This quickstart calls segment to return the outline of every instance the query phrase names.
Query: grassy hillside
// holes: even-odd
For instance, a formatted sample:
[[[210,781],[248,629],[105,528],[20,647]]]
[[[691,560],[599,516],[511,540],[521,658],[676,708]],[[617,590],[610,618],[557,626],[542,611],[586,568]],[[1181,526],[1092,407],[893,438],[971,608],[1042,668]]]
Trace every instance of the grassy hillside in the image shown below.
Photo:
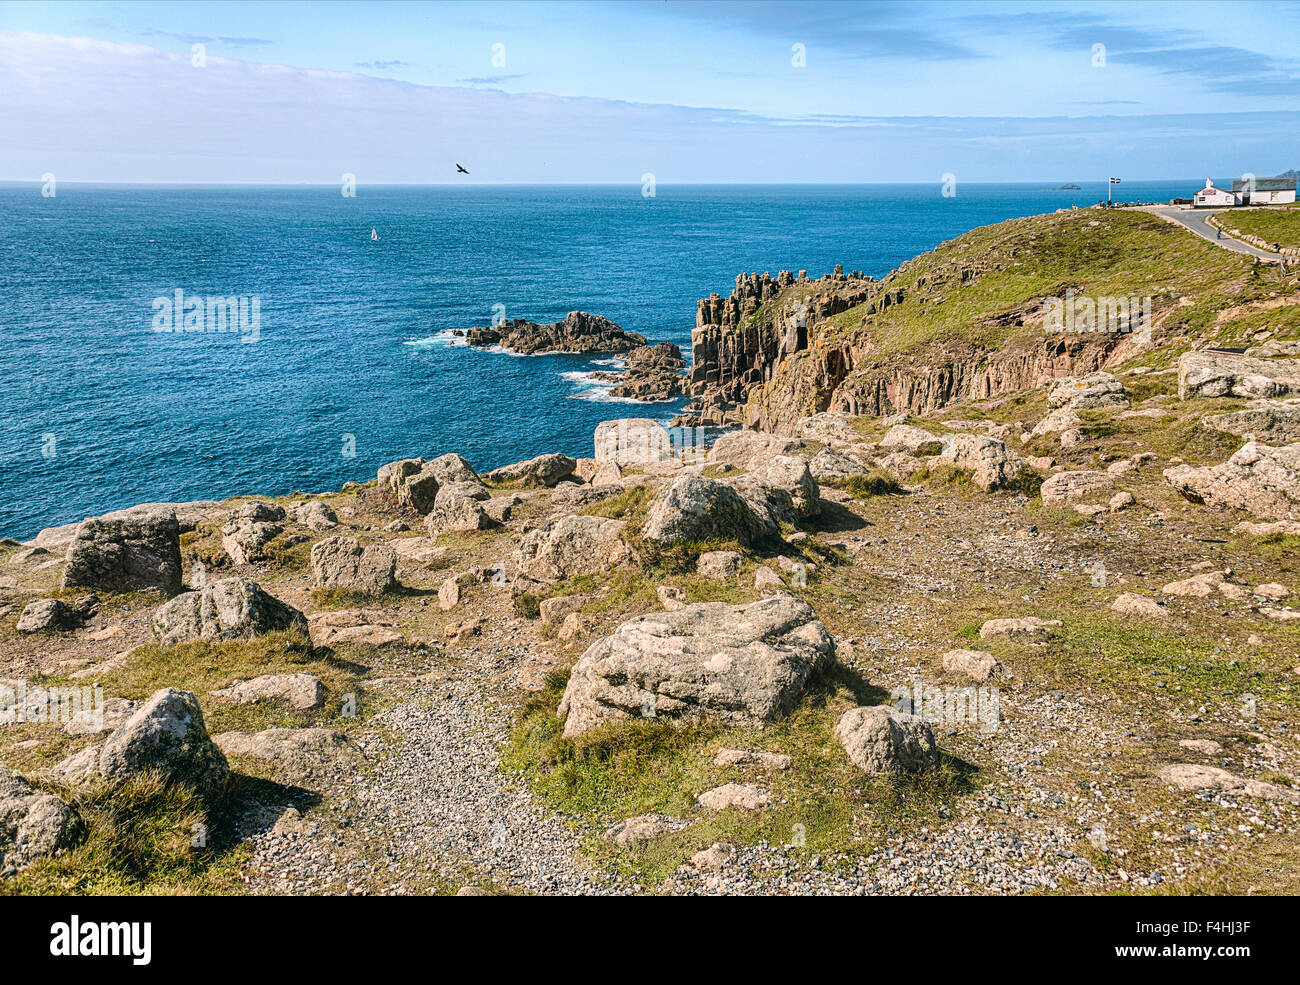
[[[1238,210],[1216,216],[1220,226],[1226,230],[1235,230],[1262,238],[1283,248],[1300,247],[1300,202],[1281,208]]]

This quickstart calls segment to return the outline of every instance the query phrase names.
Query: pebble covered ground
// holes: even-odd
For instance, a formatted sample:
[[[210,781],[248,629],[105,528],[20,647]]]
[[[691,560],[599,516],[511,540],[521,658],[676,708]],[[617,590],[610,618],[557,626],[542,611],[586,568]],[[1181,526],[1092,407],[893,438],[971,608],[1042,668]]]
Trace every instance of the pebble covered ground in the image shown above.
[[[453,647],[429,674],[388,677],[375,684],[395,701],[370,724],[367,768],[339,775],[322,803],[300,819],[260,818],[247,883],[251,892],[407,894],[452,891],[463,886],[536,894],[1016,894],[1049,891],[1159,890],[1190,873],[1225,864],[1242,840],[1295,831],[1295,807],[1202,793],[1193,813],[1152,802],[1152,771],[1172,756],[1170,726],[1190,736],[1243,728],[1229,713],[1190,710],[1183,720],[1143,722],[1139,713],[1118,707],[1112,695],[1045,690],[1017,677],[1002,684],[1000,727],[988,734],[974,724],[941,730],[943,747],[980,766],[981,783],[932,822],[916,829],[882,831],[869,854],[820,856],[765,842],[740,847],[712,872],[684,864],[669,878],[646,884],[587,859],[581,843],[600,832],[582,818],[562,818],[499,765],[511,718],[537,668],[564,660],[551,642],[490,598],[474,614],[487,621],[481,634]],[[1088,584],[1101,544],[1112,579],[1136,580],[1124,550],[1142,552],[1143,569],[1189,565],[1176,546],[1165,559],[1128,531],[1082,528],[1068,540],[1041,534],[1016,514],[1021,504],[1005,499],[960,506],[920,493],[893,507],[888,535],[879,515],[868,526],[841,534],[838,541],[856,563],[841,573],[847,583],[864,578],[851,615],[858,633],[837,637],[841,656],[882,688],[904,687],[934,670],[916,656],[943,648],[927,615],[926,598],[1002,588],[992,573],[1049,586],[1062,581]],[[1251,772],[1293,770],[1297,759],[1283,721],[1249,751]],[[955,535],[977,524],[990,532],[979,539]]]

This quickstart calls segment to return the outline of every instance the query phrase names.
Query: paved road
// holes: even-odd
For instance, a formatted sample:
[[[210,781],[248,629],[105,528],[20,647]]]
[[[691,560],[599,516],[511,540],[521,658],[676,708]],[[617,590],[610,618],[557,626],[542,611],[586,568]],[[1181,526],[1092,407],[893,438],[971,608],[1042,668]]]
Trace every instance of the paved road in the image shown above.
[[[1154,206],[1143,209],[1182,225],[1197,235],[1227,250],[1244,254],[1269,262],[1280,262],[1279,255],[1262,250],[1230,237],[1226,234],[1219,236],[1219,230],[1208,224],[1209,217],[1223,210],[1192,209],[1175,206]]]

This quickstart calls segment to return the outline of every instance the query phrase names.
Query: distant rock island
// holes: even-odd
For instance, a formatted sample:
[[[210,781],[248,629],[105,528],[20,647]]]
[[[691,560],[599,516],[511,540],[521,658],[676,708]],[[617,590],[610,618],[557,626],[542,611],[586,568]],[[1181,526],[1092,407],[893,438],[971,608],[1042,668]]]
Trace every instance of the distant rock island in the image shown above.
[[[569,312],[563,321],[543,325],[518,318],[492,327],[473,327],[466,334],[466,342],[472,346],[485,347],[498,345],[512,352],[531,355],[548,354],[602,354],[625,355],[628,363],[622,372],[595,373],[596,379],[617,384],[609,393],[614,397],[646,401],[662,401],[680,395],[683,391],[684,358],[676,345],[666,342],[650,345],[644,336],[626,331],[607,318],[580,311]]]
[[[540,324],[521,319],[506,321],[491,327],[473,327],[468,331],[466,340],[469,345],[483,347],[497,345],[519,354],[570,353],[625,353],[647,344],[646,337],[628,332],[606,318],[580,311],[572,311],[561,321],[549,324]]]
[[[1068,182],[1060,186],[1058,190],[1081,190],[1081,186],[1072,182]]]

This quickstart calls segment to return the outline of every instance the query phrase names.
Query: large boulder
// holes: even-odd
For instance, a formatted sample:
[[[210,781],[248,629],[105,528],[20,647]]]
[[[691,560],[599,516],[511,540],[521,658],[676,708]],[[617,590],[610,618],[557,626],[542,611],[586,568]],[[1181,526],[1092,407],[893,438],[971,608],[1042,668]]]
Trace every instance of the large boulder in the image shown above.
[[[103,517],[86,519],[79,524],[68,550],[62,584],[64,588],[85,587],[125,591],[146,588],[158,588],[170,593],[182,587],[182,566],[179,543],[179,525],[174,511],[160,512],[115,519]]]
[[[308,632],[307,620],[302,612],[265,592],[257,583],[242,578],[228,578],[177,596],[158,608],[152,616],[151,624],[154,635],[166,646],[193,640],[227,641],[252,638],[267,632],[296,629],[306,636]]]
[[[59,798],[37,791],[21,776],[0,765],[0,876],[19,871],[40,858],[51,855],[74,842],[80,828],[79,818],[74,809]]]
[[[65,631],[79,628],[98,611],[99,598],[92,594],[69,600],[47,598],[34,600],[26,605],[21,614],[16,627],[19,632],[29,633],[46,630],[53,631]]]
[[[69,782],[98,779],[116,787],[145,770],[159,770],[167,780],[185,782],[206,790],[217,790],[229,776],[229,768],[223,755],[213,744],[207,732],[198,700],[192,693],[166,687],[156,692],[119,725],[101,747],[84,750],[61,763],[57,770]]]
[[[463,457],[455,453],[447,453],[432,460],[424,465],[420,472],[431,474],[442,485],[454,483],[473,483],[480,484],[479,476]]]
[[[310,558],[315,587],[340,590],[365,595],[377,595],[395,588],[396,553],[382,544],[371,544],[364,547],[352,537],[331,537],[317,542],[311,549]]]
[[[1300,441],[1300,400],[1286,401],[1254,401],[1246,408],[1238,411],[1202,418],[1202,426],[1227,433],[1251,437],[1255,440],[1276,445],[1288,444]]]
[[[756,512],[746,497],[726,483],[698,475],[687,475],[675,481],[669,489],[658,496],[652,505],[643,528],[643,536],[648,540],[663,544],[682,541],[737,540],[744,544],[750,544],[777,533],[779,528],[767,512]]]
[[[867,474],[869,470],[866,466],[845,454],[828,447],[822,449],[809,461],[808,466],[812,477],[819,482],[841,482],[846,481],[854,476]]]
[[[881,448],[893,451],[905,451],[916,458],[937,454],[941,451],[943,443],[936,435],[927,430],[907,424],[897,424],[890,428],[878,443]]]
[[[486,474],[484,478],[496,485],[507,484],[516,485],[523,488],[550,488],[561,482],[572,478],[577,465],[576,460],[561,454],[553,453],[539,456],[529,460],[501,467]]]
[[[809,463],[806,459],[790,456],[775,456],[742,479],[748,484],[756,484],[766,488],[782,490],[789,495],[796,515],[801,518],[816,517],[821,511],[820,488],[810,469]]]
[[[606,462],[618,465],[640,465],[673,457],[674,449],[669,432],[655,420],[644,418],[631,418],[601,422],[594,431],[594,457],[597,462]]]
[[[799,439],[749,430],[740,430],[721,435],[714,443],[707,458],[708,464],[730,465],[743,470],[754,470],[771,458],[781,455],[791,455],[807,449],[805,443]]]
[[[222,547],[235,565],[254,564],[270,557],[267,548],[271,541],[284,530],[278,522],[253,519],[245,515],[231,520],[221,528]]]
[[[1124,386],[1114,375],[1104,372],[1095,372],[1083,377],[1064,377],[1052,382],[1047,399],[1047,406],[1052,409],[1067,407],[1077,410],[1116,407],[1125,408],[1129,406],[1129,400]]]
[[[797,436],[807,440],[819,442],[832,447],[850,446],[863,442],[863,437],[853,423],[855,419],[852,415],[836,412],[822,412],[797,420],[794,430]]]
[[[834,642],[809,605],[792,597],[776,597],[741,606],[707,602],[641,616],[620,625],[613,634],[591,645],[575,666],[558,712],[566,718],[564,734],[573,738],[606,721],[648,717],[675,719],[714,719],[728,723],[751,724],[770,721],[791,711],[812,675],[834,658]]]
[[[1085,471],[1069,471],[1057,473],[1046,480],[1040,489],[1040,493],[1043,503],[1047,505],[1058,505],[1075,502],[1096,494],[1109,491],[1116,481],[1116,477],[1108,472]]]
[[[443,485],[439,491],[433,508],[425,520],[426,529],[431,537],[454,531],[464,532],[488,529],[497,526],[498,522],[488,514],[485,505],[491,498],[490,492],[478,482],[455,481]]]
[[[516,555],[516,566],[523,576],[541,582],[561,581],[578,575],[603,573],[631,559],[631,551],[623,537],[625,522],[596,516],[572,515],[549,521],[523,538]]]
[[[327,504],[318,500],[312,500],[297,507],[294,514],[295,522],[314,531],[322,531],[334,528],[338,525],[337,513]]]
[[[1241,509],[1260,519],[1288,520],[1300,519],[1300,442],[1278,447],[1268,446],[1252,441],[1245,445],[1221,465],[1203,468],[1184,466],[1165,469],[1162,475],[1176,490],[1189,500],[1215,507]]]
[[[835,734],[852,763],[868,774],[920,772],[939,764],[939,753],[931,726],[919,717],[897,711],[887,706],[864,706],[847,710],[836,725]]]
[[[1198,351],[1185,353],[1178,362],[1179,397],[1184,400],[1198,397],[1282,398],[1300,396],[1300,359],[1263,359],[1228,352]]]
[[[1002,441],[984,436],[960,433],[945,440],[941,457],[958,468],[969,472],[975,485],[987,492],[1012,486],[1029,467],[1025,461],[1008,449]]]

